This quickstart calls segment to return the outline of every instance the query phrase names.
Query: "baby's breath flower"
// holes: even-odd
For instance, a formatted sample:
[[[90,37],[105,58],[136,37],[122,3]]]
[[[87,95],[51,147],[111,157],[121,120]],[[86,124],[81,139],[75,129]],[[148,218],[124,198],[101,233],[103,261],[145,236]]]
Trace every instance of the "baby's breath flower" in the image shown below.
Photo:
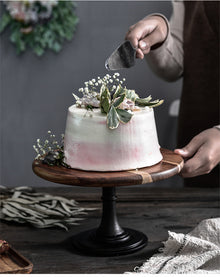
[[[33,145],[34,150],[38,153],[39,153],[39,151],[37,147],[35,146],[37,145]]]
[[[94,79],[92,79],[92,82],[95,83],[97,81]]]
[[[78,90],[79,92],[83,92],[85,90],[83,88],[79,88]]]
[[[48,130],[48,134],[51,134],[51,132],[52,131]]]
[[[84,90],[84,91],[86,94],[89,93],[89,90],[87,86]]]
[[[87,82],[90,84],[88,85],[93,85],[93,82],[91,81]]]
[[[77,100],[76,103],[76,104],[80,106],[82,103],[82,101],[81,100]]]
[[[61,135],[62,140],[60,140],[61,144],[61,146],[56,139],[53,138],[57,137],[50,131],[48,131],[50,137],[49,141],[47,138],[42,145],[40,142],[42,141],[39,139],[37,139],[37,145],[33,145],[34,150],[36,151],[37,155],[35,158],[35,159],[39,159],[43,161],[44,163],[45,159],[49,159],[48,156],[49,154],[49,156],[54,153],[55,153],[55,157],[54,155],[55,160],[55,164],[62,164],[60,165],[66,164],[62,162],[64,157],[63,150],[64,134]]]

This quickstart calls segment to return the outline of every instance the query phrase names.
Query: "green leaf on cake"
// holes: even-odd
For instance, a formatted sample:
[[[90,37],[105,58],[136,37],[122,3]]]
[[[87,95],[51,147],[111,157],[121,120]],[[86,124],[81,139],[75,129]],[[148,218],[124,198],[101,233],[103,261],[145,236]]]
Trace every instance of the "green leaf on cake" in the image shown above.
[[[119,109],[116,109],[117,113],[119,117],[120,122],[124,123],[128,123],[131,119],[133,115],[133,114],[125,110],[121,109],[117,108]]]
[[[125,98],[125,95],[124,92],[121,96],[116,99],[113,103],[114,107],[116,108],[123,102]]]
[[[135,104],[140,106],[144,106],[149,103],[152,98],[151,95],[146,98],[139,98],[135,99]]]
[[[138,98],[139,98],[138,94],[135,93],[135,90],[133,90],[125,89],[126,98],[131,99],[129,100],[134,101]]]
[[[111,104],[111,107],[107,115],[107,124],[110,129],[116,129],[118,127],[119,123],[119,117],[117,113],[116,109],[113,104],[112,106]]]
[[[102,113],[106,113],[107,114],[109,110],[110,106],[110,98],[111,98],[108,88],[104,85],[102,85],[100,91],[100,105],[101,111]]]
[[[149,101],[153,98],[150,96],[146,97],[148,98],[142,98],[144,99],[138,98],[135,100],[135,104],[139,106],[144,106],[155,107],[161,105],[164,101],[165,100],[160,100],[158,99],[153,101]]]
[[[113,96],[113,100],[120,96],[123,92],[124,94],[124,90],[120,84],[117,86],[117,87]]]
[[[157,99],[157,100],[150,102],[149,105],[146,105],[152,107],[156,107],[160,105],[165,101],[163,100],[161,100]]]

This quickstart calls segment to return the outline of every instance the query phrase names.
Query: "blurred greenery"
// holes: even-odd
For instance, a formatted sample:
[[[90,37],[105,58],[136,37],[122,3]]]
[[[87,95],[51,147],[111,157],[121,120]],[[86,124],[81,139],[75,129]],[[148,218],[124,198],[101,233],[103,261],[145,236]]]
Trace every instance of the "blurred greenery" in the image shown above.
[[[44,54],[45,50],[49,49],[55,52],[59,52],[61,50],[63,42],[66,40],[70,40],[73,38],[76,27],[79,20],[75,13],[75,9],[76,5],[73,1],[59,1],[57,5],[53,8],[52,17],[45,22],[41,22],[33,25],[24,22],[18,21],[12,18],[6,9],[0,19],[0,34],[7,29],[10,29],[10,41],[15,44],[17,54],[23,53],[26,49],[31,48],[36,55],[40,56]],[[31,27],[30,32],[22,32],[22,30],[27,30]]]

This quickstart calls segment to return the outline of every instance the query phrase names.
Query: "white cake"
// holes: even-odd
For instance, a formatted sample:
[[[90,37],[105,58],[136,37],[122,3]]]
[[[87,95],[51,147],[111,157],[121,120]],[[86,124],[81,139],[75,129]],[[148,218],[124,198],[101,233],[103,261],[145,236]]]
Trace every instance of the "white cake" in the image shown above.
[[[155,123],[153,108],[147,107],[139,107],[131,112],[134,114],[129,122],[125,124],[120,123],[116,129],[109,129],[106,123],[106,114],[101,113],[100,108],[95,108],[91,111],[72,105],[68,110],[64,143],[64,148],[65,162],[72,168],[90,171],[119,171],[128,170],[151,166],[161,161],[162,157],[158,141]]]

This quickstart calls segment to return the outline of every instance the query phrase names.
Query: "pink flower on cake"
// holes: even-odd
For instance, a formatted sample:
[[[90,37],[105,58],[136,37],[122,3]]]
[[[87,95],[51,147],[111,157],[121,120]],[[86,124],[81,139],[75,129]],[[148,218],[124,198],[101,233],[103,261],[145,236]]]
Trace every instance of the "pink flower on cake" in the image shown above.
[[[119,108],[125,110],[125,109],[128,110],[133,110],[135,108],[135,104],[134,101],[133,101],[129,99],[125,98],[123,102],[119,105]]]

